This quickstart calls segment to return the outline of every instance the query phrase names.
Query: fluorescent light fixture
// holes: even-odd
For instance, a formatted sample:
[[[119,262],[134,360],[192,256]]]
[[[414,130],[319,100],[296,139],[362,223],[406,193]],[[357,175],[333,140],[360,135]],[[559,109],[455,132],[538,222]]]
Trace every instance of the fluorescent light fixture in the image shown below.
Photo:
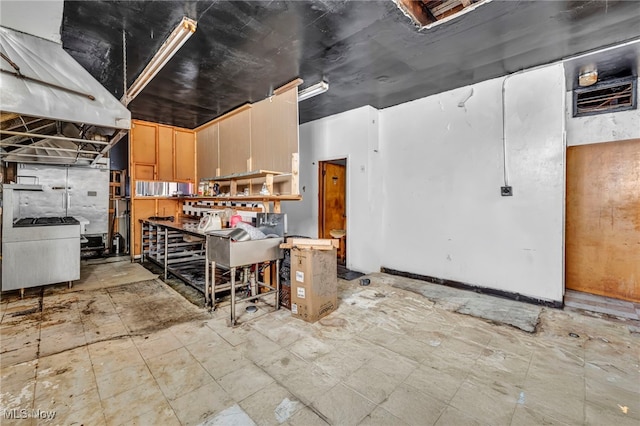
[[[325,92],[329,89],[329,84],[324,81],[323,81],[308,87],[298,92],[298,102],[300,102],[310,98],[316,96]]]
[[[121,100],[126,106],[136,97],[175,54],[196,30],[197,22],[189,18],[184,17],[177,27],[173,31],[165,41],[132,85],[130,86]]]

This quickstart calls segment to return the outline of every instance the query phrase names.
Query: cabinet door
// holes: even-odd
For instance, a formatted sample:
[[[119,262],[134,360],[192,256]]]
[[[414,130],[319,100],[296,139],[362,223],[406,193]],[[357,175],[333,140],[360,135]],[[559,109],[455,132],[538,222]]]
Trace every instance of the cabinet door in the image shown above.
[[[288,91],[268,99],[253,104],[251,111],[251,146],[252,170],[266,170],[284,172],[292,172],[292,154],[299,152],[298,145],[298,126],[297,87]]]
[[[131,131],[131,145],[130,143],[131,150],[130,155],[132,163],[156,164],[156,141],[157,129],[156,125],[138,122],[134,122]]]
[[[219,166],[218,161],[218,136],[219,124],[215,123],[197,132],[196,136],[197,152],[197,183],[202,179],[211,178],[216,176],[216,172]]]
[[[250,159],[251,119],[251,110],[250,109],[238,113],[219,122],[220,127],[219,132],[219,153],[220,173],[222,176],[236,173],[246,172],[251,170],[248,160]]]
[[[132,230],[131,237],[133,243],[132,246],[133,248],[132,257],[140,254],[141,252],[140,242],[141,238],[141,225],[138,219],[144,219],[155,215],[156,205],[156,200],[133,200],[132,205],[132,211],[131,226]]]
[[[195,182],[195,133],[191,131],[179,130],[175,130],[175,144],[176,160],[175,179],[178,181],[186,181]]]
[[[174,157],[173,134],[173,128],[166,126],[158,126],[158,147],[157,180],[164,181],[174,181]]]
[[[154,175],[155,173],[155,166],[147,164],[134,164],[134,170],[133,177],[137,180],[147,181],[151,181],[155,179]]]

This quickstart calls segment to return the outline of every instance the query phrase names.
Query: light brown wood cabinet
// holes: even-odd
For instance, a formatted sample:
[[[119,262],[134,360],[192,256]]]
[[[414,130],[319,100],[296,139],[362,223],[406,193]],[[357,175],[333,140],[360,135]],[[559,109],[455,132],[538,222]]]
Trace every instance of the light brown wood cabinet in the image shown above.
[[[195,149],[195,133],[191,131],[175,130],[174,135],[174,148],[175,168],[174,177],[176,181],[187,181],[196,184],[195,161],[196,154]]]
[[[140,164],[156,166],[156,152],[157,126],[151,123],[138,122],[134,122],[130,134],[130,161],[132,165]],[[134,171],[133,178],[139,179],[135,173],[135,167],[131,167]],[[146,180],[148,174],[148,170],[143,172]]]
[[[191,130],[178,128],[149,122],[134,120],[130,136],[130,168],[133,172],[132,179],[137,180],[153,180],[169,182],[183,182],[196,183],[196,153],[195,132]]]
[[[174,172],[174,142],[173,137],[174,131],[172,127],[159,125],[158,130],[157,157],[157,180],[162,181],[175,181]]]
[[[132,256],[140,255],[140,236],[141,228],[139,220],[153,216],[178,216],[181,202],[173,199],[152,198],[138,196],[135,191],[137,181],[186,182],[196,184],[196,170],[195,157],[196,151],[195,132],[190,130],[137,120],[133,120],[132,128],[130,134],[130,159],[132,204],[131,209],[131,224]]]
[[[273,96],[252,104],[246,104],[201,126],[196,129],[197,147],[197,182],[204,180],[210,184],[216,180],[221,186],[226,185],[223,192],[235,193],[240,185],[248,188],[251,195],[258,195],[264,183],[274,190],[269,192],[276,196],[299,196],[298,172],[299,168],[298,159],[299,146],[298,139],[298,107],[297,86],[302,81],[296,80],[276,90]]]
[[[224,176],[229,174],[247,172],[251,170],[250,160],[251,154],[251,109],[245,109],[219,122],[219,154],[220,174]]]
[[[197,182],[203,179],[209,179],[218,176],[219,166],[219,124],[215,123],[203,129],[198,133],[197,142]]]
[[[298,118],[297,89],[294,89],[253,104],[251,111],[251,170],[269,170],[283,172],[290,172],[292,168],[292,154],[298,152]]]

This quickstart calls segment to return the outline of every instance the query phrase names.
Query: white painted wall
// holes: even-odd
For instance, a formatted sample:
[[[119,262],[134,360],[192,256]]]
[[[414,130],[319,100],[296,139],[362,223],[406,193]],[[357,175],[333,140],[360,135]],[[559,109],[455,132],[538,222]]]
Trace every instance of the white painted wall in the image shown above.
[[[564,107],[564,78],[562,64],[511,76],[506,83],[506,124],[508,176],[514,192],[514,197],[500,197],[500,187],[503,183],[502,124],[501,94],[502,78],[473,85],[473,94],[463,106],[458,105],[471,93],[469,86],[383,110],[380,114],[382,149],[384,153],[384,252],[382,266],[521,294],[541,299],[561,301],[563,293]]]
[[[357,270],[370,272],[380,270],[380,244],[383,238],[379,230],[382,214],[381,189],[382,177],[378,171],[380,167],[380,155],[378,151],[378,110],[368,106],[301,125],[300,130],[300,185],[303,201],[297,202],[283,203],[283,212],[288,214],[288,233],[316,238],[318,234],[318,162],[347,157],[347,267]]]
[[[0,25],[22,32],[34,35],[57,43],[61,43],[60,31],[61,27],[63,11],[63,0],[20,0],[18,1],[0,0]]]
[[[566,93],[566,117],[567,145],[572,146],[604,142],[608,142],[640,138],[640,109],[631,110],[583,117],[572,117],[573,113],[572,108],[572,99],[573,93],[570,91]]]
[[[305,124],[300,127],[301,186],[304,199],[298,203],[285,203],[284,211],[289,214],[289,233],[317,237],[318,203],[318,161],[348,157],[347,254],[349,268],[371,273],[384,267],[512,292],[542,299],[560,301],[563,294],[564,126],[564,76],[561,64],[511,76],[506,83],[506,122],[508,174],[515,196],[500,197],[500,187],[503,183],[501,79],[492,80],[378,111],[368,106]],[[459,107],[470,94],[473,87],[473,95]]]

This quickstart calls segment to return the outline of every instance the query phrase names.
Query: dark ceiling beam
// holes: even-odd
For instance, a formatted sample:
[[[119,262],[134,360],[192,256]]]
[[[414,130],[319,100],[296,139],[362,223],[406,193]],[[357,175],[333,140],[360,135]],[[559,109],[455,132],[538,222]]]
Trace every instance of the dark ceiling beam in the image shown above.
[[[428,6],[421,0],[417,1],[420,5],[425,16],[429,19],[430,23],[436,22],[438,20],[437,19]]]

